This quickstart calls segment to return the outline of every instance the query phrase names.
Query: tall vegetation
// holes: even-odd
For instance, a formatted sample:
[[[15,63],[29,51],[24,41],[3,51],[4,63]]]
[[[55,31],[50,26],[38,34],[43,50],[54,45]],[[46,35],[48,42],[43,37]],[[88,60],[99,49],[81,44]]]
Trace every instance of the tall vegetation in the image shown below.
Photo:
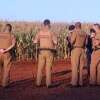
[[[11,32],[15,35],[17,43],[16,41],[16,45],[13,51],[15,51],[11,54],[14,55],[16,55],[16,60],[21,60],[28,59],[26,60],[33,59],[37,59],[38,51],[37,53],[37,48],[38,46],[34,44],[33,45],[32,38],[34,38],[37,32],[39,32],[39,29],[40,31],[42,25],[41,24],[40,22],[8,22],[11,23],[13,27],[13,32]],[[58,40],[58,44],[56,48],[57,48],[56,58],[59,59],[63,59],[67,57],[67,55],[66,50],[67,52],[66,36],[68,32],[68,24],[66,23],[53,23],[51,27],[51,30],[55,33],[53,34],[57,35]],[[83,26],[83,30],[85,30],[88,34],[89,30],[90,26],[91,28],[91,24],[84,23]],[[2,31],[2,29],[5,24],[5,23],[9,23],[5,21],[6,22],[1,21],[0,24],[0,31]]]

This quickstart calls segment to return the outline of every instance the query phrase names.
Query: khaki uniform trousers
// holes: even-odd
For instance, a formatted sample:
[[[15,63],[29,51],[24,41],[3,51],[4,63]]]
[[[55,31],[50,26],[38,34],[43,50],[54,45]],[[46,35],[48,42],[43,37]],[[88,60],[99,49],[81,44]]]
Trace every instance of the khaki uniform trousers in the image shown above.
[[[100,84],[100,50],[95,50],[97,51],[93,51],[91,58],[90,72],[90,84],[95,85],[97,83],[99,86]]]
[[[71,53],[71,57],[72,71],[72,77],[71,84],[73,85],[77,85],[78,83],[78,78],[79,80],[79,85],[83,85],[83,77],[82,79],[83,72],[83,68],[85,65],[85,50],[82,48],[74,48]]]
[[[11,58],[10,53],[1,54],[0,52],[0,81],[2,82],[0,82],[3,87],[7,86],[8,84],[8,83],[10,76],[11,60]]]
[[[53,60],[53,53],[51,51],[43,50],[41,51],[40,52],[38,61],[38,65],[37,78],[36,83],[38,86],[41,85],[42,77],[42,73],[44,66],[46,70],[46,82],[47,88],[50,84],[51,86],[51,72]]]

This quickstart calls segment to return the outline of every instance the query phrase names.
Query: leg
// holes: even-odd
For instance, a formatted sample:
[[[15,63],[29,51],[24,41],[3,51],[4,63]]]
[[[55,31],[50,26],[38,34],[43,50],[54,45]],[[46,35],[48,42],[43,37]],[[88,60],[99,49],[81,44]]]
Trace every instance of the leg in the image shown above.
[[[76,51],[72,51],[71,57],[72,71],[72,78],[71,83],[74,87],[75,86],[77,85],[78,77],[78,70],[79,60],[79,56],[77,50]]]
[[[44,54],[39,54],[38,66],[37,77],[36,81],[36,85],[39,86],[41,85],[42,75],[42,71],[45,64],[45,59],[43,55]]]
[[[90,72],[90,83],[91,85],[95,85],[96,83],[96,63],[97,63],[96,59],[95,52],[93,52],[91,59]]]
[[[48,52],[46,56],[46,83],[47,87],[51,85],[51,72],[53,60],[53,54],[50,52]]]
[[[97,65],[97,72],[98,70],[97,75],[97,84],[100,85],[100,60],[99,63]]]
[[[2,76],[2,65],[0,61],[0,84],[1,86]]]
[[[85,65],[85,54],[84,51],[80,57],[80,61],[79,72],[79,85],[81,85],[82,87],[83,83],[83,69]]]
[[[4,55],[4,61],[3,72],[2,85],[3,87],[7,86],[10,78],[10,74],[11,62],[11,57],[9,53],[5,54]]]
[[[88,53],[88,57],[87,61],[88,61],[87,65],[88,75],[88,79],[90,76],[90,70],[91,58],[91,53]]]
[[[96,65],[95,65],[97,69],[97,85],[100,85],[100,51],[98,50],[99,51],[95,51],[96,60],[95,58],[96,62]]]
[[[3,66],[2,55],[0,53],[0,86],[2,82],[2,70]]]

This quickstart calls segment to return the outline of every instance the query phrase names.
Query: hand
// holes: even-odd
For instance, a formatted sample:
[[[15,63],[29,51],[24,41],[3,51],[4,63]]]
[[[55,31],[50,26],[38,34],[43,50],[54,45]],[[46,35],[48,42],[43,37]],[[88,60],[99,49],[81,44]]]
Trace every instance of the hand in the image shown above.
[[[91,36],[91,38],[94,38],[95,37],[95,33],[92,33]]]
[[[2,54],[6,52],[6,50],[2,49],[0,49],[0,53],[2,53]]]
[[[99,41],[97,40],[94,41],[95,46],[98,46],[99,45]]]

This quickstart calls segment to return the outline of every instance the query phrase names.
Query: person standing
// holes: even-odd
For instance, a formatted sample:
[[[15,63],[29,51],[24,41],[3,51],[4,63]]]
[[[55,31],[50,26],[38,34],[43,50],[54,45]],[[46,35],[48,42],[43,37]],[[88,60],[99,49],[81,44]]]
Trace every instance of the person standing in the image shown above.
[[[93,34],[91,35],[93,44],[93,52],[91,58],[90,72],[90,85],[100,85],[100,25],[98,24],[94,24],[93,27],[94,31],[95,29],[95,34]]]
[[[71,43],[71,35],[73,34],[75,27],[74,25],[70,25],[68,29],[69,29],[69,33],[68,33],[66,38],[67,42],[67,55],[69,59],[71,56],[71,52],[72,48]]]
[[[50,20],[46,19],[45,21],[44,19],[43,28],[38,34],[37,32],[35,39],[33,39],[34,44],[35,43],[39,43],[40,47],[39,48],[39,52],[38,65],[38,69],[37,73],[36,84],[37,86],[41,86],[42,77],[42,73],[44,66],[46,70],[46,85],[48,88],[51,87],[51,73],[53,61],[53,52],[55,49],[55,45],[57,45],[57,38],[54,34],[54,33],[51,32],[50,27],[51,27],[50,24]]]
[[[71,43],[73,50],[72,48],[71,54],[71,58],[72,72],[72,76],[71,85],[74,86],[78,86],[78,85],[82,86],[83,84],[83,76],[82,78],[83,72],[83,68],[85,65],[85,49],[87,36],[85,32],[83,32],[81,28],[81,24],[82,23],[78,22],[75,24],[75,30],[72,35],[71,38]]]
[[[11,59],[10,50],[14,47],[16,42],[15,37],[11,34],[12,28],[11,24],[6,24],[4,31],[5,32],[1,32],[0,35],[0,66],[1,76],[0,74],[1,78],[1,85],[4,87],[8,86],[9,81],[10,77],[10,73],[11,63]]]
[[[87,64],[88,74],[88,78],[90,78],[90,69],[91,59],[91,55],[93,51],[92,44],[92,35],[95,34],[95,31],[92,27],[90,30],[90,34],[87,35],[87,39],[86,50],[87,60]]]

